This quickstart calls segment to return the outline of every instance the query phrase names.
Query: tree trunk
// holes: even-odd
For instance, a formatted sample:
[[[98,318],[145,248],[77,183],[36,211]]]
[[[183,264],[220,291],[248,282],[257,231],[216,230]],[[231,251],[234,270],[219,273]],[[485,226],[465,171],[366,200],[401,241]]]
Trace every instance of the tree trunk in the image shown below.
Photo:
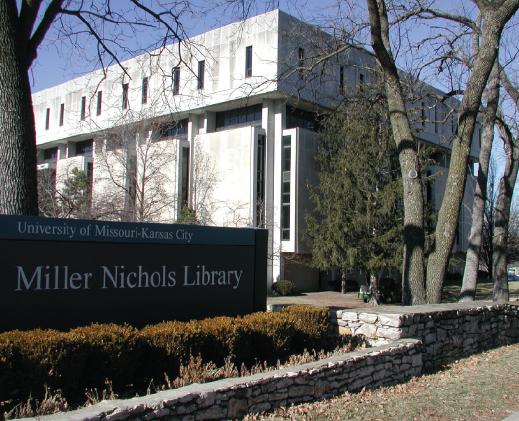
[[[346,294],[347,290],[347,285],[346,274],[343,270],[343,272],[341,272],[341,292],[342,294]]]
[[[380,305],[381,301],[381,295],[378,286],[378,281],[377,274],[373,272],[369,274],[370,289],[371,295],[369,303],[374,306],[376,306]]]
[[[402,270],[402,303],[407,304],[421,304],[425,302],[424,263],[424,206],[416,139],[412,133],[403,96],[398,73],[391,50],[389,40],[389,26],[384,1],[368,0],[368,5],[372,45],[384,75],[386,92],[393,135],[399,152],[399,160],[401,169],[403,186],[404,216],[404,250]]]
[[[452,144],[451,161],[442,203],[438,215],[435,233],[435,247],[429,256],[427,268],[427,303],[440,303],[443,283],[449,259],[454,241],[459,218],[459,213],[464,191],[467,172],[467,166],[476,119],[480,106],[481,97],[497,55],[502,29],[506,22],[501,14],[487,9],[485,16],[485,23],[483,29],[483,42],[474,61],[472,74],[468,82],[459,112],[459,123],[458,132]]]
[[[519,168],[519,146],[512,137],[510,132],[505,132],[501,130],[502,136],[505,141],[506,162],[504,174],[500,181],[498,196],[496,203],[494,224],[493,251],[493,279],[494,283],[493,300],[497,302],[506,302],[509,300],[507,260],[508,229],[513,192]]]
[[[26,41],[23,37],[25,32],[19,26],[16,13],[17,9],[15,0],[2,0],[0,4],[0,60],[0,197],[0,213],[7,214],[38,215],[36,164],[35,127],[26,57]]]
[[[491,73],[487,89],[487,104],[483,126],[481,141],[481,146],[479,156],[479,167],[472,211],[472,223],[469,238],[469,243],[466,255],[466,262],[460,296],[460,301],[473,301],[475,297],[480,257],[480,252],[482,244],[482,236],[485,208],[485,202],[487,195],[487,183],[490,157],[494,135],[494,128],[496,115],[499,102],[499,67],[496,60]]]

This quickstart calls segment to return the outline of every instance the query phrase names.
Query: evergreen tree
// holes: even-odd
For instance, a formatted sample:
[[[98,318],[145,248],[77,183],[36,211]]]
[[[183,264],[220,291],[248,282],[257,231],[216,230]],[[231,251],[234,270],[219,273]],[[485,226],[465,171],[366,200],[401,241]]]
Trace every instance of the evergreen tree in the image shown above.
[[[343,293],[346,273],[352,270],[360,270],[369,275],[372,286],[376,288],[377,272],[383,269],[401,268],[403,219],[402,197],[398,153],[392,138],[386,103],[379,98],[371,99],[361,92],[358,97],[353,98],[324,121],[317,157],[319,168],[319,183],[311,192],[315,208],[312,214],[307,216],[307,237],[311,240],[313,265],[321,270],[340,269],[343,275]]]

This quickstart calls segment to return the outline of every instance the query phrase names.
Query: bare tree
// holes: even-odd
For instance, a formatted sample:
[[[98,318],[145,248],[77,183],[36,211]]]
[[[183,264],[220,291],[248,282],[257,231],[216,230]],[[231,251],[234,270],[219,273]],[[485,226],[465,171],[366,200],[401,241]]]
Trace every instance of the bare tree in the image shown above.
[[[161,128],[166,123],[150,122],[143,118],[138,122],[120,126],[104,132],[96,139],[95,180],[96,186],[93,206],[99,217],[128,221],[149,222],[153,221],[170,222],[176,220],[177,200],[177,181],[176,172],[178,140],[161,138]]]
[[[195,139],[191,153],[191,165],[190,196],[188,205],[195,216],[196,221],[202,225],[213,225],[212,217],[217,207],[217,204],[213,196],[215,184],[218,182],[218,176],[213,158],[203,149],[199,140]]]
[[[495,121],[499,103],[499,67],[497,61],[495,61],[487,88],[486,96],[487,104],[484,114],[484,118],[479,157],[479,166],[472,210],[472,221],[468,247],[466,255],[466,261],[460,297],[460,301],[470,301],[475,299],[475,294],[479,268],[480,254],[483,243],[483,233],[484,227],[493,227],[493,223],[489,224],[489,212],[492,212],[493,205],[485,209],[485,203],[490,203],[487,199],[487,191],[489,167],[494,134]],[[486,248],[483,252],[488,251]]]
[[[509,300],[509,296],[507,272],[507,255],[510,212],[513,192],[519,169],[519,142],[512,133],[509,127],[501,122],[498,122],[498,126],[502,140],[503,139],[506,158],[504,173],[499,182],[499,189],[496,202],[495,210],[492,253],[493,251],[493,263],[492,272],[494,284],[493,300],[499,302],[505,302]]]
[[[419,16],[431,19],[443,19],[469,26],[473,32],[480,32],[480,44],[477,49],[473,49],[474,57],[459,109],[459,119],[457,132],[452,144],[452,153],[443,201],[438,214],[436,227],[434,248],[428,258],[426,282],[423,278],[423,242],[424,236],[423,217],[423,198],[420,189],[418,165],[416,157],[416,141],[413,136],[402,90],[400,77],[396,66],[390,39],[390,27],[385,0],[367,0],[373,49],[384,75],[394,137],[400,152],[400,160],[403,178],[405,218],[404,225],[404,291],[411,285],[411,296],[404,294],[404,301],[417,303],[426,301],[432,303],[440,301],[443,282],[457,227],[460,207],[464,191],[469,153],[482,95],[496,58],[504,26],[519,8],[519,0],[508,0],[496,2],[475,1],[482,17],[481,27],[474,25],[467,17],[448,13],[425,7],[420,2],[416,2],[416,8],[411,7],[402,19]]]
[[[519,212],[516,208],[512,208],[510,214],[508,229],[509,229],[508,234],[507,257],[508,263],[515,262],[519,260]]]
[[[50,169],[43,169],[38,171],[38,177],[39,209],[40,215],[48,217],[73,218],[89,218],[93,217],[91,210],[91,181],[88,174],[76,167],[68,168],[59,178],[55,171]]]

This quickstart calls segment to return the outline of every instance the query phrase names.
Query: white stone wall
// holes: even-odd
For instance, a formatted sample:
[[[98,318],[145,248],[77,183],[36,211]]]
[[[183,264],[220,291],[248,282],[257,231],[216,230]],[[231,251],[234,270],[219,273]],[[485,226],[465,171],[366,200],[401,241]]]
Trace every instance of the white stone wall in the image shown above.
[[[99,70],[54,87],[37,92],[32,96],[38,145],[51,144],[61,139],[72,138],[80,140],[81,136],[130,122],[176,114],[180,117],[184,113],[213,105],[241,99],[247,102],[251,96],[276,91],[278,30],[277,32],[278,10],[197,35],[181,45],[181,57],[178,56],[178,44],[167,46],[160,54],[145,54],[123,62],[127,75],[117,66],[109,66],[105,73]],[[253,46],[253,58],[252,77],[245,78],[245,47]],[[180,95],[173,95],[171,74],[173,66],[180,66]],[[197,89],[198,60],[205,60],[204,89]],[[129,83],[129,107],[126,111],[122,109],[122,83]],[[148,104],[142,104],[141,88],[143,77],[149,77]],[[81,99],[86,96],[86,117],[84,121],[80,120]],[[97,116],[97,91],[102,91],[102,112]],[[63,126],[59,126],[60,103],[65,109]],[[50,129],[45,129],[46,108],[50,108]]]
[[[212,225],[241,227],[253,225],[253,210],[255,202],[254,196],[256,140],[259,129],[252,126],[247,126],[211,133],[201,134],[196,137],[192,147],[191,163],[192,173],[192,198],[195,209],[200,209],[203,215],[207,215],[207,219],[202,222]]]

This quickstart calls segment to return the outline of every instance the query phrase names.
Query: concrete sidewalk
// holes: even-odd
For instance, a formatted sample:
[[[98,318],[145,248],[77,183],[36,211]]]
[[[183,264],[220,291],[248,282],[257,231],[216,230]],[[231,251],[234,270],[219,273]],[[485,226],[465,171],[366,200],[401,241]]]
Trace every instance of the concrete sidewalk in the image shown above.
[[[372,308],[370,304],[365,303],[358,297],[356,292],[343,294],[339,292],[331,291],[322,291],[318,292],[314,292],[304,293],[293,296],[289,296],[267,297],[267,309],[277,308],[288,305],[297,304],[306,304],[339,309]]]

